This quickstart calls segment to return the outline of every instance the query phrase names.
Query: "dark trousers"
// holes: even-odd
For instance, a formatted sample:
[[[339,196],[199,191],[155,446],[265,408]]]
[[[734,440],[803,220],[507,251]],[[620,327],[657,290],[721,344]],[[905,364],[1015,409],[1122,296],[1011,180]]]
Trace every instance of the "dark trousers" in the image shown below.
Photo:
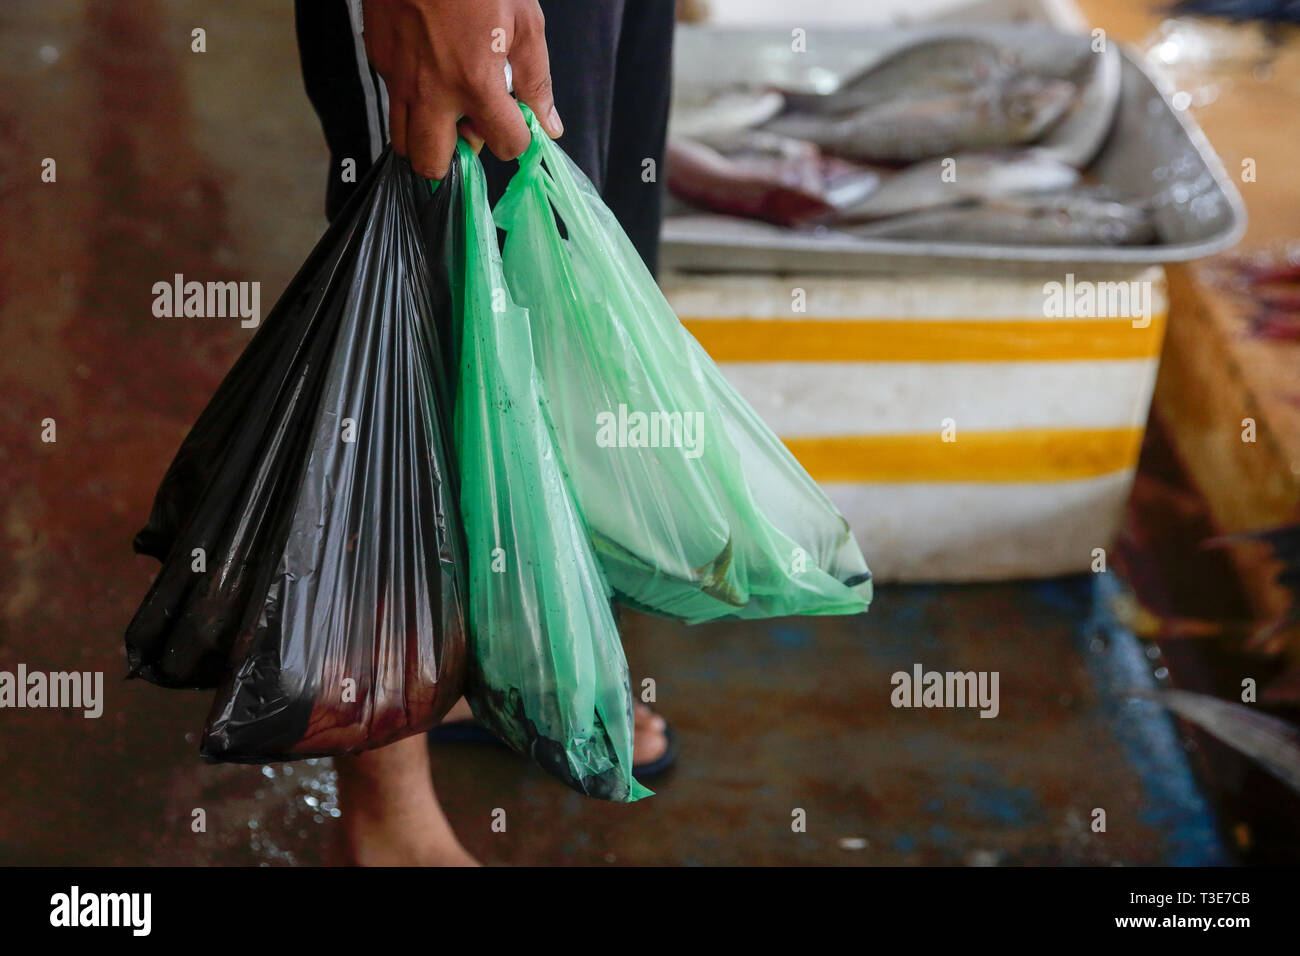
[[[661,177],[669,101],[674,3],[670,0],[543,0],[554,97],[566,131],[558,142],[596,186],[653,273],[657,265],[662,194]],[[366,62],[349,0],[296,0],[295,17],[306,92],[319,115],[331,155],[326,211],[331,220],[342,209],[356,184],[343,182],[340,174],[344,158],[356,160],[356,179],[359,183],[387,140],[386,98],[381,81]],[[494,159],[485,148],[483,155],[491,200],[497,201],[516,165]],[[653,161],[654,177],[646,183],[647,160]]]

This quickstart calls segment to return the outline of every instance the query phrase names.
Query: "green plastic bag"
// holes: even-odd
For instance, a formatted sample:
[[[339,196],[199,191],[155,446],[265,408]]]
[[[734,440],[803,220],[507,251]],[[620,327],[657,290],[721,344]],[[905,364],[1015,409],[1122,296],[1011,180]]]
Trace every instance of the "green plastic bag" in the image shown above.
[[[463,171],[463,236],[447,245],[462,261],[450,263],[460,348],[459,387],[455,418],[455,437],[461,477],[461,508],[468,546],[470,668],[468,697],[475,716],[506,743],[582,793],[614,801],[632,801],[651,794],[631,776],[633,716],[627,667],[609,601],[611,592],[590,547],[544,413],[543,397],[532,354],[529,312],[513,303],[505,282],[481,162],[462,140],[456,157]]]
[[[580,510],[609,583],[625,604],[693,623],[722,618],[756,618],[795,614],[845,614],[866,611],[872,596],[870,572],[844,518],[779,440],[734,389],[676,317],[625,234],[586,177],[542,131],[530,109],[522,107],[534,137],[494,214],[506,234],[503,265],[512,296],[530,312],[533,350],[549,400],[548,415]]]

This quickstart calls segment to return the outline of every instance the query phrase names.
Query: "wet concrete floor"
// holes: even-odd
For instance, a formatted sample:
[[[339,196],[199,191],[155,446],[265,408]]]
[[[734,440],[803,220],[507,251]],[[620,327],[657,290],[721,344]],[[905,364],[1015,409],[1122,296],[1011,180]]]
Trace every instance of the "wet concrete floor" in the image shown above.
[[[195,752],[209,697],[126,681],[121,635],[157,566],[129,549],[175,447],[251,334],[232,319],[164,320],[151,315],[152,285],[180,273],[199,280],[259,280],[265,312],[323,228],[324,146],[300,84],[289,4],[9,0],[0,11],[0,196],[0,391],[0,669],[95,670],[106,673],[106,706],[99,720],[53,710],[0,710],[0,864],[311,864],[338,860],[341,813],[328,760],[258,767],[205,765]],[[1114,581],[1090,578],[966,587],[882,587],[871,615],[851,620],[819,619],[687,628],[629,614],[626,641],[634,679],[655,678],[659,704],[682,738],[681,765],[638,805],[612,806],[582,799],[506,752],[487,746],[438,744],[434,749],[435,783],[466,846],[486,861],[512,863],[958,864],[1224,862],[1228,857],[1170,724],[1121,692],[1149,681],[1148,661],[1131,637],[1107,624],[1105,591]],[[903,710],[889,706],[890,675],[919,663],[929,670],[999,670],[1001,714],[986,721],[971,710]],[[195,26],[207,30],[207,53],[189,49]],[[507,809],[507,832],[489,829],[494,808]],[[40,180],[45,158],[56,160],[56,182]],[[46,418],[56,422],[57,442],[40,441]],[[192,831],[194,810],[206,811],[207,832]],[[1090,827],[1098,807],[1107,813],[1104,834]],[[806,833],[791,829],[796,810],[806,811]]]

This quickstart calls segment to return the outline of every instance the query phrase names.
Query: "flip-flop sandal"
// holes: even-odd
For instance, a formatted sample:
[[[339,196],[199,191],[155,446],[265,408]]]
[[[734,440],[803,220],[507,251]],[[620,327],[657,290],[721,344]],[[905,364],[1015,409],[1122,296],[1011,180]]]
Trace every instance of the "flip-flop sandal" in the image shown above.
[[[466,718],[452,721],[444,721],[428,732],[429,739],[440,742],[495,744],[505,746],[490,730],[473,718]]]
[[[666,744],[664,752],[657,758],[646,763],[634,764],[632,770],[635,777],[639,780],[647,780],[663,775],[675,765],[678,755],[678,747],[676,735],[671,725],[666,723],[664,729]]]
[[[429,738],[437,742],[490,744],[505,748],[504,744],[490,730],[474,719],[462,719],[441,723],[429,732]],[[664,752],[652,761],[633,765],[633,775],[639,779],[648,779],[662,775],[675,765],[679,750],[676,736],[671,724],[666,724],[664,730],[666,745]]]

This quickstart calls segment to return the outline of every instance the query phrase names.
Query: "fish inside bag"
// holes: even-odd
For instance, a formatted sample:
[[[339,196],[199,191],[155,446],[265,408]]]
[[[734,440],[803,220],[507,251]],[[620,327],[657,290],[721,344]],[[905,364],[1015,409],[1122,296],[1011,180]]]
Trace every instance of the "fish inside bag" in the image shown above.
[[[470,664],[466,691],[475,716],[509,745],[581,793],[614,801],[632,801],[651,794],[632,777],[633,712],[627,667],[610,603],[610,590],[593,553],[546,415],[547,404],[532,352],[529,312],[514,303],[506,284],[481,162],[462,139],[452,166],[463,171],[464,189],[459,238],[448,246],[461,348],[455,433],[462,478],[461,505],[468,546]]]
[[[533,139],[495,212],[497,225],[505,230],[504,274],[514,300],[531,312],[532,345],[547,400],[546,410],[580,512],[603,570],[618,599],[630,606],[693,623],[722,618],[755,618],[794,614],[845,614],[865,611],[871,599],[871,574],[846,522],[819,487],[731,385],[675,316],[633,247],[588,180],[541,129],[531,111],[523,107]]]
[[[185,438],[157,493],[149,523],[135,539],[136,551],[158,557],[164,564],[125,635],[131,674],[167,687],[218,688],[200,747],[205,757],[230,761],[265,761],[362,751],[431,728],[461,695],[465,665],[463,532],[459,524],[445,380],[449,368],[438,330],[450,321],[450,289],[439,244],[456,209],[457,184],[431,193],[407,162],[387,150],[351,202],[322,238]]]

